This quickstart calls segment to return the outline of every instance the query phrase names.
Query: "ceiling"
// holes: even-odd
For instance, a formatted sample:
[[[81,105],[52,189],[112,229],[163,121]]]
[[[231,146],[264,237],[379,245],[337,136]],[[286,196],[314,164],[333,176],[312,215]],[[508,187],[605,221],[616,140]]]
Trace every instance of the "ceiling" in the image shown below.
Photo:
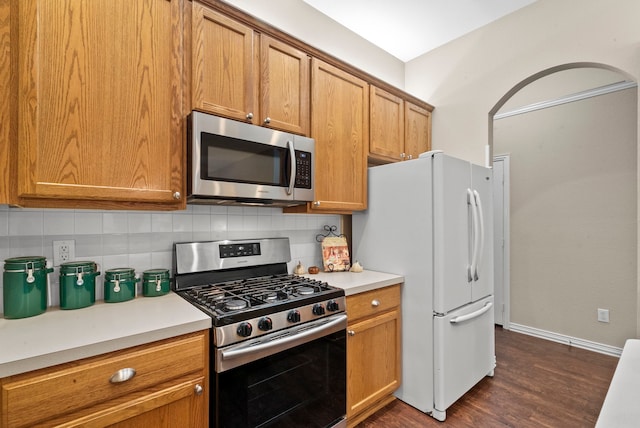
[[[419,56],[532,3],[537,0],[339,0],[301,0],[402,61],[407,62]]]

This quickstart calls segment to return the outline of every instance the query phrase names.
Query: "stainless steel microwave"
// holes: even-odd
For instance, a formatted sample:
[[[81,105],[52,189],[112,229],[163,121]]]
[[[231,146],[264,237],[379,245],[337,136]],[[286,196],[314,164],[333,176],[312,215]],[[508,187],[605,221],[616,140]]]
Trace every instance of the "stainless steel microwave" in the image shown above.
[[[189,116],[187,179],[188,203],[213,204],[241,204],[283,206],[291,206],[303,204],[314,199],[314,180],[315,144],[314,139],[194,111]]]

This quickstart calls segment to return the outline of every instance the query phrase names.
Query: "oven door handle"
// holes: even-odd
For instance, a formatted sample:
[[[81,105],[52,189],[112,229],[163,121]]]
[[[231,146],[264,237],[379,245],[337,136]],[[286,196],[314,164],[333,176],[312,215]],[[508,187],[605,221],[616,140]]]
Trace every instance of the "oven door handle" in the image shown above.
[[[319,325],[304,329],[283,337],[276,334],[276,338],[263,343],[248,346],[245,344],[235,349],[229,349],[219,350],[218,354],[221,358],[216,361],[216,371],[221,372],[258,359],[296,346],[338,331],[342,329],[346,329],[347,321],[347,314],[342,314],[333,317],[327,322],[319,323],[325,320],[318,320]]]

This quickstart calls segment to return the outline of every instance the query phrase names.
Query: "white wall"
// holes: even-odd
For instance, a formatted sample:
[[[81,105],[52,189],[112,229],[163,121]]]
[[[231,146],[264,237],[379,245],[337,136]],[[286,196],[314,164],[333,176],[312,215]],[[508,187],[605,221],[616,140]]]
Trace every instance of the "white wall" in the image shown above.
[[[637,294],[636,207],[637,181],[636,108],[637,88],[621,91],[495,120],[494,147],[497,154],[508,153],[510,157],[510,257],[510,319],[512,328],[516,325],[540,329],[571,337],[622,348],[626,339],[635,336],[637,316],[636,301]],[[597,322],[597,308],[609,309],[610,323]]]
[[[435,106],[433,117],[433,147],[478,163],[484,162],[484,147],[489,141],[489,113],[499,100],[516,85],[538,72],[567,63],[586,62],[602,63],[620,69],[637,81],[640,77],[640,2],[636,0],[538,0],[537,2],[412,61],[406,64],[405,90]]]
[[[300,0],[224,0],[228,3],[316,48],[350,64],[392,85],[402,89],[404,85],[404,63],[381,49],[372,44]]]

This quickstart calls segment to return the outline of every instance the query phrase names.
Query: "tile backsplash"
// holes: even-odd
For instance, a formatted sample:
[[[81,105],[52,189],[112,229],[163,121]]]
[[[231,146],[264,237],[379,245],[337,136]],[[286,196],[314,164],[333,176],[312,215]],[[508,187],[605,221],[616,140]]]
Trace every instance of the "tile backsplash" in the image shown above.
[[[43,256],[53,263],[53,240],[75,240],[75,260],[91,260],[98,264],[102,273],[96,281],[96,300],[103,300],[103,279],[105,270],[120,267],[133,267],[140,276],[145,269],[162,268],[172,269],[172,246],[174,242],[188,241],[274,237],[290,237],[292,260],[289,264],[289,272],[299,260],[305,266],[322,266],[321,248],[315,237],[323,231],[323,225],[336,225],[340,234],[340,215],[316,215],[284,214],[281,208],[208,206],[188,206],[185,211],[173,212],[74,210],[59,209],[23,209],[0,205],[0,260],[22,256]],[[57,266],[50,276],[50,306],[59,306],[59,270]],[[0,277],[0,313],[3,312],[2,293],[3,284]]]

